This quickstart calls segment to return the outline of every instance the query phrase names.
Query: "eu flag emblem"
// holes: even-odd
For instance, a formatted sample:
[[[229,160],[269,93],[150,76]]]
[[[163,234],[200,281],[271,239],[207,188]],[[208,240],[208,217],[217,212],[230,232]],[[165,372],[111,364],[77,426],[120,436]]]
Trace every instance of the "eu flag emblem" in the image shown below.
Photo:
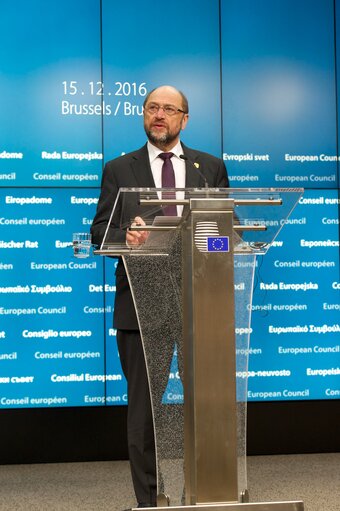
[[[208,252],[229,252],[229,237],[225,236],[215,237],[217,236],[208,236],[207,239],[207,246]]]

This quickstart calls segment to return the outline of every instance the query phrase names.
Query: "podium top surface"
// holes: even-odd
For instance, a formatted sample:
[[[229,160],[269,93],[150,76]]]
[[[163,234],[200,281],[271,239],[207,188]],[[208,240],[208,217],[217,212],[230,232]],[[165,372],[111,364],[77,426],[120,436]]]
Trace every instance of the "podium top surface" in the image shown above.
[[[261,254],[266,252],[294,209],[303,193],[303,188],[178,188],[174,189],[150,188],[120,188],[105,229],[102,243],[96,254],[112,256],[117,255],[166,255],[168,246],[174,231],[182,228],[191,213],[198,210],[201,214],[201,221],[209,222],[217,211],[230,211],[233,215],[233,240],[234,252],[241,253],[248,253],[253,252]],[[126,233],[128,229],[148,232],[147,242],[137,247],[129,247],[126,243]],[[169,216],[167,206],[176,206],[177,215]],[[215,229],[213,233],[220,237],[220,232]],[[207,238],[211,231],[207,224]],[[140,220],[136,221],[137,216]]]

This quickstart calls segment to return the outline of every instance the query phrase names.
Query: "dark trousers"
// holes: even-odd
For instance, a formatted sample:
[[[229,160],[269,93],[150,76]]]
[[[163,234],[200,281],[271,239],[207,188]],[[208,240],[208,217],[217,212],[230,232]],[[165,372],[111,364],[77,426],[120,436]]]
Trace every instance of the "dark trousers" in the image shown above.
[[[135,492],[138,503],[150,504],[156,507],[156,491],[157,493],[155,446],[153,424],[149,387],[141,338],[138,330],[117,330],[117,342],[122,368],[128,383],[128,416],[127,425],[128,447],[132,478]]]

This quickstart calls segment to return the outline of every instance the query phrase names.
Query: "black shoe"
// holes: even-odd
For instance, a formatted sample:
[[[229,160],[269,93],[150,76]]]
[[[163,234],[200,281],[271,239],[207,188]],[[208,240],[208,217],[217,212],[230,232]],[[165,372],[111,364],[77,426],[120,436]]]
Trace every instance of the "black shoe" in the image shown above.
[[[144,502],[140,502],[141,503],[137,504],[137,507],[156,507],[151,505],[152,504],[147,504]],[[123,509],[123,511],[130,511],[133,509],[130,507],[127,509]]]

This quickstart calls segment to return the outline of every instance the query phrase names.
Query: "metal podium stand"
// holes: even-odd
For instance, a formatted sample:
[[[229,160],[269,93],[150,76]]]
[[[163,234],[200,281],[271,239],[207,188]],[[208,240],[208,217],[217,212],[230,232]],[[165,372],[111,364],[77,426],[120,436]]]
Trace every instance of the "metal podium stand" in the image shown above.
[[[246,470],[246,415],[249,339],[253,282],[257,254],[265,254],[302,195],[303,189],[175,189],[177,199],[164,200],[160,189],[136,189],[121,189],[112,211],[103,242],[96,254],[123,257],[134,300],[142,338],[150,386],[155,434],[157,465],[158,509],[167,509],[170,505],[173,509],[228,511],[304,511],[302,501],[249,503]],[[149,232],[144,244],[134,248],[126,247],[125,232],[127,228]],[[167,217],[162,208],[174,202],[177,206],[179,217]],[[130,226],[137,215],[144,219],[146,226]]]

